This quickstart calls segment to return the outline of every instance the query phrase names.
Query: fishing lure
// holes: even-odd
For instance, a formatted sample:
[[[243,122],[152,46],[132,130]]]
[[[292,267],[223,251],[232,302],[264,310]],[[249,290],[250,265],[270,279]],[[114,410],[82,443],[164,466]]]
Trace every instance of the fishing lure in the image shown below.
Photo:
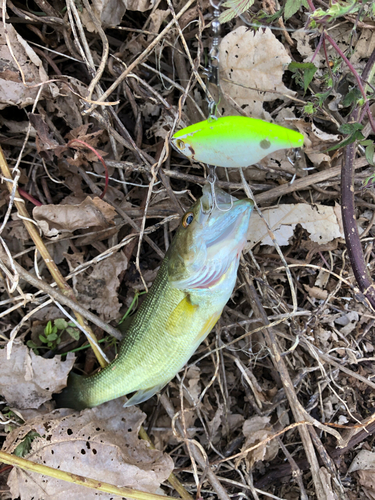
[[[254,204],[250,199],[239,200],[218,188],[207,184],[203,189],[203,196],[186,212],[164,259],[152,287],[131,322],[121,344],[118,357],[109,365],[98,373],[88,377],[82,377],[74,374],[70,376],[67,388],[55,396],[58,406],[79,409],[91,407],[130,393],[135,393],[124,406],[129,406],[143,402],[163,388],[186,363],[209,333],[219,318],[226,303],[229,299],[235,285],[240,255],[245,244],[250,215]]]
[[[303,135],[293,130],[258,119],[239,116],[225,116],[227,117],[213,118],[194,124],[175,133],[170,141],[175,149],[193,160],[216,166],[231,168],[245,167],[256,163],[269,154],[281,149],[295,148],[303,146]]]

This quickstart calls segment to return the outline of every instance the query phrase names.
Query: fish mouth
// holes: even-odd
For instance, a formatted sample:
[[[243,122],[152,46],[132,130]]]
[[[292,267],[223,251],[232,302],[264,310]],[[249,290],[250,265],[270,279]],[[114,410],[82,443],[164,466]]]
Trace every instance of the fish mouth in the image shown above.
[[[254,203],[251,199],[240,200],[220,189],[208,184],[204,186],[196,223],[196,234],[194,235],[195,247],[199,247],[200,251],[199,255],[194,254],[191,258],[185,260],[185,268],[181,275],[171,279],[171,285],[179,289],[206,289],[216,285],[228,275],[231,281],[235,278],[230,269],[237,269],[239,257],[246,241],[248,223]]]
[[[213,236],[211,239],[206,240],[206,246],[208,250],[214,246],[220,245],[228,241],[237,240],[236,236],[239,228],[243,223],[244,218],[247,217],[247,211],[252,209],[253,205],[251,200],[245,199],[247,200],[238,200],[234,201],[231,210],[228,206],[227,210],[220,209],[222,212],[222,216],[214,223],[212,228]],[[224,221],[228,222],[224,226]],[[228,213],[230,211],[233,213]]]
[[[229,224],[213,239],[206,243],[208,261],[195,280],[190,283],[193,288],[204,289],[216,285],[227,272],[233,263],[238,262],[239,257],[246,239],[247,231],[245,227],[241,228],[248,217],[248,209],[252,205],[247,201],[241,203],[240,207],[235,207],[242,210],[239,214],[237,210],[236,218]],[[226,250],[223,255],[224,248]]]

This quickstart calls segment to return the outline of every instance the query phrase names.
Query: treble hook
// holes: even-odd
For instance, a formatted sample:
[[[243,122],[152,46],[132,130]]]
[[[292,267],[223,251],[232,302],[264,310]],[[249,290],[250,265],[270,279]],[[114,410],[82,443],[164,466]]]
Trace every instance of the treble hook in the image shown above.
[[[210,185],[211,194],[212,202],[212,206],[211,211],[215,208],[220,211],[223,212],[229,211],[232,209],[233,205],[233,200],[231,196],[230,200],[231,198],[231,204],[229,208],[224,210],[220,208],[218,202],[217,204],[217,200],[215,190],[215,184],[217,180],[216,170],[216,166],[211,165],[207,165],[208,171],[207,181]]]
[[[213,0],[209,0],[210,5],[215,9],[218,10],[220,10],[221,5],[222,5],[224,0],[219,0],[217,4],[215,4]]]

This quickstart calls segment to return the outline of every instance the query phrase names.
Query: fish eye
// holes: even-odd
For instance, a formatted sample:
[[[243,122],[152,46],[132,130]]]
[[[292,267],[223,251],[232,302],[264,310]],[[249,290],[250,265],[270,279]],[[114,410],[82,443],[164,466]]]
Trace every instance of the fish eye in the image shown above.
[[[183,140],[179,139],[176,140],[176,145],[179,149],[183,149],[185,148],[185,144]]]
[[[182,220],[182,224],[184,228],[187,228],[192,222],[194,218],[194,216],[193,212],[187,212],[184,216]]]

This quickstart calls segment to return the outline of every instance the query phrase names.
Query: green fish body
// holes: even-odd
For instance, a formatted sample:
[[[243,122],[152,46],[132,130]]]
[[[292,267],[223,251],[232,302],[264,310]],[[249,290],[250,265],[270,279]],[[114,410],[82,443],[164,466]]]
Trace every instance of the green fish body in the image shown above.
[[[269,154],[281,149],[302,147],[304,138],[302,134],[290,129],[258,119],[240,116],[226,116],[218,118],[206,120],[192,125],[176,132],[170,141],[176,150],[193,160],[216,166],[231,168],[245,167],[256,163]]]
[[[211,192],[211,185],[206,185],[203,190],[203,194],[184,216],[151,288],[145,299],[132,320],[121,344],[117,358],[98,373],[88,377],[82,377],[74,374],[70,375],[67,387],[56,398],[58,406],[79,409],[96,406],[107,401],[136,392],[124,406],[138,404],[148,399],[166,385],[186,363],[217,322],[225,305],[232,293],[235,284],[240,254],[246,241],[246,233],[253,204],[252,200],[238,200],[218,188]]]

